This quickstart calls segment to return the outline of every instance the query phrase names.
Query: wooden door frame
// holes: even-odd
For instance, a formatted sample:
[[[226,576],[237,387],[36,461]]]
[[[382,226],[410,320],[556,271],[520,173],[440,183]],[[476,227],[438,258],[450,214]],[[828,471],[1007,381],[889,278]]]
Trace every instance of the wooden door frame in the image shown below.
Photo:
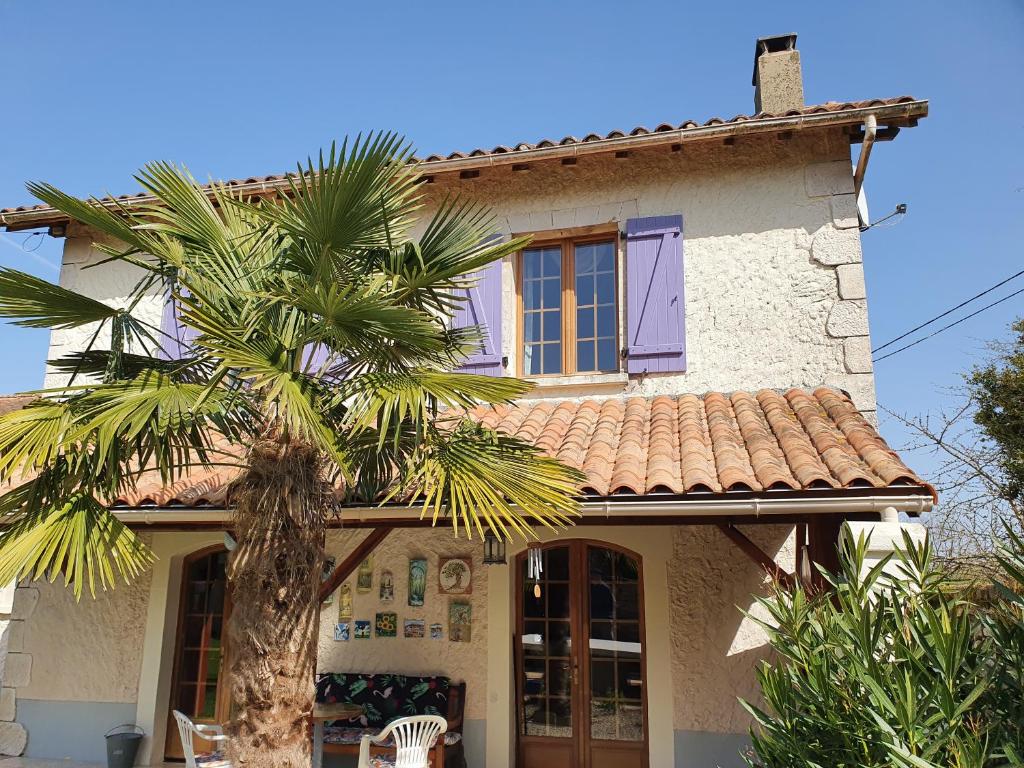
[[[201,548],[183,556],[180,577],[178,606],[175,629],[175,637],[166,717],[168,724],[163,746],[163,760],[168,759],[168,746],[172,739],[178,739],[178,729],[173,717],[173,710],[176,709],[180,667],[182,661],[184,637],[184,621],[187,610],[187,585],[190,566],[198,560],[227,551],[224,544],[213,544]],[[215,704],[215,719],[228,712],[230,701],[229,686],[220,684],[227,669],[228,654],[226,625],[231,607],[229,588],[225,577],[225,589],[221,646],[220,673]]]
[[[523,591],[526,558],[530,548],[549,549],[564,547],[569,550],[570,637],[579,638],[572,652],[571,663],[578,665],[578,682],[574,682],[572,721],[574,747],[579,768],[590,768],[590,752],[595,744],[619,745],[627,742],[595,740],[590,737],[590,644],[582,641],[590,637],[589,573],[588,554],[590,548],[606,549],[632,558],[637,563],[638,623],[641,652],[640,660],[642,683],[641,699],[643,723],[642,753],[645,766],[649,765],[650,755],[648,701],[646,610],[643,558],[640,553],[612,542],[588,538],[552,539],[533,545],[516,554],[514,563],[515,617],[513,628],[514,720],[514,763],[518,768],[522,768],[522,751],[520,747],[522,723],[522,675],[525,667],[522,639],[525,619],[524,614]],[[574,606],[572,589],[574,575],[580,582],[578,587],[581,598]],[[528,737],[541,740],[561,737]]]

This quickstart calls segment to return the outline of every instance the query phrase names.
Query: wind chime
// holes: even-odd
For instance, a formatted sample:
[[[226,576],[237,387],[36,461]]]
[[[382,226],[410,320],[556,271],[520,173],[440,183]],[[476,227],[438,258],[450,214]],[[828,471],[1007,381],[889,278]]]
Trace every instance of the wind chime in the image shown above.
[[[538,599],[541,597],[541,589],[539,581],[543,569],[542,562],[542,549],[538,546],[530,546],[527,552],[527,578],[534,580],[534,597]]]

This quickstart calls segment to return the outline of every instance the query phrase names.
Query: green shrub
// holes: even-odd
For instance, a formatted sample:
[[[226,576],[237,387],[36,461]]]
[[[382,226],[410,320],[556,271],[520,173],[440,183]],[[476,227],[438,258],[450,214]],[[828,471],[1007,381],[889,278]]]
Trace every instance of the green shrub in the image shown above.
[[[775,659],[761,664],[757,672],[765,707],[742,702],[753,716],[751,766],[770,768],[982,768],[1024,765],[1024,637],[1024,543],[1010,531],[999,555],[1004,578],[991,589],[965,589],[935,566],[930,546],[904,537],[904,550],[865,570],[866,540],[853,540],[847,529],[842,540],[838,574],[824,574],[831,588],[814,595],[800,585],[790,590],[777,585],[769,596],[758,600],[769,616],[760,622],[768,632]]]

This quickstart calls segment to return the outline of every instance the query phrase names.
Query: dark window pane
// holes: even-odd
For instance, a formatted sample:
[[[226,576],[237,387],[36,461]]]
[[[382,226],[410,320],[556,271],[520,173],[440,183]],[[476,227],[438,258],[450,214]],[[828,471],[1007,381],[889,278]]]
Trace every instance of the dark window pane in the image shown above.
[[[597,337],[614,337],[616,330],[616,319],[614,306],[606,305],[598,308],[597,313]]]
[[[594,302],[594,276],[583,275],[585,276],[577,276],[576,281],[576,296],[577,304],[581,306],[592,305]]]
[[[569,615],[569,588],[568,584],[553,583],[547,585],[548,599],[548,616],[554,618],[567,618]]]
[[[613,630],[615,625],[612,621],[596,620],[592,620],[590,624],[590,629],[591,639],[598,640],[609,640],[613,639]]]
[[[561,248],[549,248],[543,250],[543,273],[545,277],[561,277]]]
[[[561,373],[561,345],[557,343],[543,345],[543,353],[544,359],[543,366],[543,370],[545,374]]]
[[[624,643],[629,643],[640,644],[639,622],[616,622],[615,629],[616,639]]]
[[[642,683],[641,666],[639,661],[620,661],[618,663],[618,692],[620,698],[639,700],[642,696]]]
[[[178,686],[176,710],[177,709],[190,717],[195,717],[195,702],[197,687],[193,684],[185,684],[183,683]]]
[[[225,581],[215,581],[210,584],[207,612],[214,614],[219,615],[223,613],[225,590]]]
[[[625,555],[620,555],[618,560],[616,576],[619,581],[628,582],[637,582],[639,577],[638,566],[638,562],[634,559]]]
[[[595,371],[594,345],[594,341],[582,341],[577,343],[577,369],[581,372]]]
[[[630,619],[635,620],[639,618],[637,587],[635,584],[618,584],[615,588],[615,604],[616,618],[623,619]]]
[[[201,651],[197,650],[191,651],[184,651],[182,655],[182,660],[179,677],[180,680],[192,682],[197,681],[199,677],[200,655]]]
[[[588,555],[590,579],[594,581],[611,581],[614,576],[614,559],[617,554],[610,550],[599,548],[591,548]]]
[[[593,245],[596,252],[595,263],[595,267],[597,271],[612,271],[614,267],[614,242],[606,242]]]
[[[571,635],[569,621],[549,621],[548,626],[549,638],[547,648],[547,652],[549,656],[554,656],[569,657],[571,649]]]
[[[542,350],[540,344],[532,344],[526,346],[524,350],[524,370],[527,375],[538,375],[542,373]]]
[[[596,293],[597,303],[602,304],[610,303],[614,301],[614,277],[612,273],[604,273],[598,275],[596,279]]]
[[[563,660],[552,660],[548,662],[548,675],[547,690],[550,695],[567,697],[571,695],[571,665],[569,661]]]
[[[524,654],[529,656],[544,655],[544,644],[547,632],[546,629],[546,623],[542,620],[524,620],[524,630],[521,640],[523,647]]]
[[[543,337],[544,341],[557,341],[561,339],[561,312],[557,310],[553,311],[545,311],[543,314]]]
[[[187,589],[187,612],[193,614],[205,612],[206,604],[207,586],[207,582],[190,582]]]
[[[542,659],[524,659],[524,683],[523,690],[524,694],[529,696],[545,694],[546,689],[545,670],[546,666],[546,662]]]
[[[541,322],[541,313],[535,312],[528,312],[524,314],[524,338],[526,342],[534,342],[540,340]]]
[[[597,368],[602,371],[613,371],[618,369],[614,339],[610,338],[599,340],[597,350],[598,354],[597,361]]]
[[[614,661],[592,659],[591,664],[591,692],[593,697],[610,698],[614,698],[616,685],[615,665]]]
[[[543,281],[543,307],[546,309],[556,309],[561,307],[561,284],[559,279],[555,278],[548,278]]]
[[[543,618],[545,615],[545,603],[543,591],[540,598],[535,597],[534,592],[534,584],[531,582],[524,585],[524,616],[531,618]]]
[[[569,576],[568,570],[569,566],[568,549],[564,547],[553,547],[544,551],[544,577],[553,580],[568,580]]]
[[[545,697],[524,697],[523,710],[523,735],[543,736],[547,735],[547,701]]]
[[[577,310],[577,339],[590,339],[594,337],[594,308],[583,308]]]
[[[188,577],[190,581],[204,581],[208,579],[209,573],[209,557],[203,557],[190,564]]]
[[[590,614],[593,619],[611,619],[616,618],[614,600],[612,590],[609,585],[602,583],[593,583],[590,587]]]
[[[190,616],[185,619],[184,638],[184,647],[189,648],[196,648],[200,646],[203,638],[206,619],[204,616]]]

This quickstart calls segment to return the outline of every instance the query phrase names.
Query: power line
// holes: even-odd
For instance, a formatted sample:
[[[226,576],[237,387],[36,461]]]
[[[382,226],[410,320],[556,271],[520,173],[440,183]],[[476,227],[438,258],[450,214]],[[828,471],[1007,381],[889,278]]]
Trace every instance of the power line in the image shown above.
[[[1024,289],[1021,289],[985,306],[970,314],[936,330],[928,335],[895,350],[879,358],[875,358],[873,362],[877,363],[910,348],[983,312],[1016,296],[1024,293]]]
[[[1018,277],[1024,274],[1024,269],[966,300],[937,316],[872,350],[872,354],[876,353],[937,321],[998,288]]]

